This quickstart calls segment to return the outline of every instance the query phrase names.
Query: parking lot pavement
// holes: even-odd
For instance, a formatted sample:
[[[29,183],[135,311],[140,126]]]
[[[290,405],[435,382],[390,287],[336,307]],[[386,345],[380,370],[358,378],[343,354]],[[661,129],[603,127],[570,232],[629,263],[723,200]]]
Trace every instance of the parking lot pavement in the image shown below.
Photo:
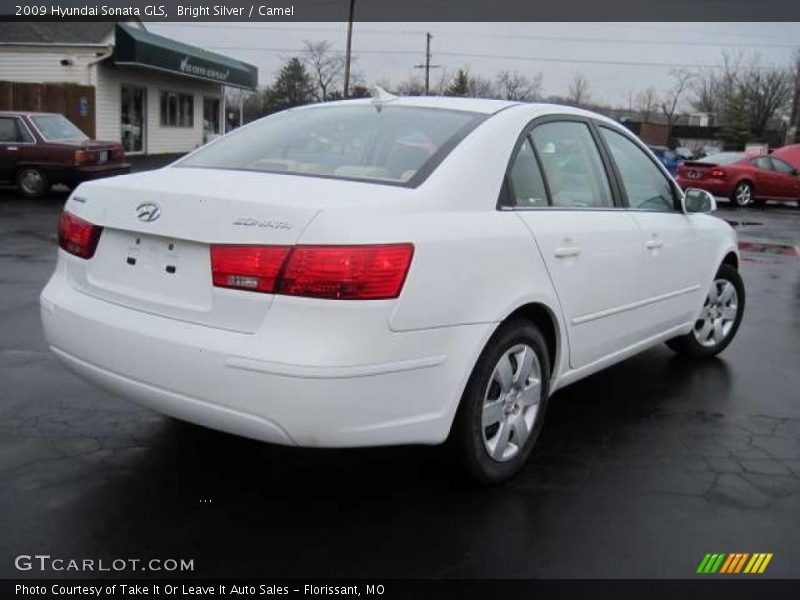
[[[719,359],[702,362],[683,361],[661,346],[556,393],[535,455],[521,476],[508,485],[489,489],[471,487],[452,471],[441,449],[421,448],[315,451],[281,448],[184,425],[100,392],[64,370],[48,352],[39,325],[38,296],[54,264],[56,223],[64,195],[33,203],[0,195],[0,576],[42,576],[13,569],[15,555],[40,553],[69,558],[194,558],[195,576],[404,577],[690,577],[706,552],[774,552],[764,577],[797,577],[800,560],[800,381],[800,258],[775,249],[800,246],[800,209],[768,206],[766,210],[719,210],[719,216],[737,222],[742,240],[760,243],[743,254],[742,270],[748,292],[746,316],[736,341]]]

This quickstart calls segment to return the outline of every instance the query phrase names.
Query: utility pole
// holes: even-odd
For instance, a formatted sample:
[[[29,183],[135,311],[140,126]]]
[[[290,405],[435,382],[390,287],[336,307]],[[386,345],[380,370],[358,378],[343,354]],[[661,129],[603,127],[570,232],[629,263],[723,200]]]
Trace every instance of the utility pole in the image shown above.
[[[790,117],[788,135],[789,139],[785,141],[790,144],[797,143],[800,141],[800,56],[800,49],[795,52],[796,63],[794,80],[794,89]]]
[[[345,69],[344,74],[343,95],[345,99],[349,96],[350,71],[351,65],[352,32],[353,28],[354,12],[355,0],[349,0],[349,11],[347,35],[346,46]]]
[[[414,68],[420,68],[425,69],[425,96],[429,95],[430,87],[430,70],[433,68],[440,68],[442,65],[432,65],[430,61],[432,57],[430,46],[431,47],[432,34],[430,32],[426,32],[426,55],[424,64],[414,65]]]

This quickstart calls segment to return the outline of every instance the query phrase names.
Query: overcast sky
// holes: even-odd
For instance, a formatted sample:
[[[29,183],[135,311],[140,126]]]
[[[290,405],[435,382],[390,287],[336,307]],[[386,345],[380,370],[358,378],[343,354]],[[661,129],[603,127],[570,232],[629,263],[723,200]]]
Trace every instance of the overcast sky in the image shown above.
[[[432,71],[432,82],[439,80],[442,70],[451,76],[461,66],[484,77],[494,77],[503,69],[528,75],[543,74],[544,94],[565,95],[570,81],[578,71],[589,79],[592,100],[627,107],[630,94],[653,85],[659,92],[670,87],[669,70],[675,66],[706,66],[719,64],[724,51],[758,54],[763,64],[786,66],[792,63],[793,48],[800,47],[800,23],[354,23],[353,54],[357,58],[356,69],[368,84],[387,79],[397,82],[422,73],[412,65],[424,63],[425,31],[434,34],[432,45],[433,63],[443,67]],[[344,51],[347,23],[146,23],[151,31],[257,65],[261,84],[267,84],[273,79],[284,59],[299,53],[305,40],[316,41],[329,40],[336,50]]]

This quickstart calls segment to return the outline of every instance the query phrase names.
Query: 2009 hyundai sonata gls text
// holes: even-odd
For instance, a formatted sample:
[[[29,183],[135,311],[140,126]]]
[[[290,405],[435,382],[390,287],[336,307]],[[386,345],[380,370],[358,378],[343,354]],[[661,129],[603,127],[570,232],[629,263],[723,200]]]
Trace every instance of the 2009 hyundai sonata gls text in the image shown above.
[[[651,153],[625,129],[604,117],[567,107],[486,100],[427,98],[380,98],[298,108],[264,118],[207,145],[165,169],[82,184],[67,201],[60,223],[58,265],[41,298],[43,324],[52,350],[72,370],[105,389],[172,416],[217,429],[279,444],[326,447],[453,443],[472,475],[485,482],[506,479],[523,465],[541,428],[549,395],[564,386],[665,340],[675,351],[697,358],[723,351],[736,333],[745,305],[734,232],[723,220],[704,214],[714,209],[713,197],[697,189],[682,192]]]

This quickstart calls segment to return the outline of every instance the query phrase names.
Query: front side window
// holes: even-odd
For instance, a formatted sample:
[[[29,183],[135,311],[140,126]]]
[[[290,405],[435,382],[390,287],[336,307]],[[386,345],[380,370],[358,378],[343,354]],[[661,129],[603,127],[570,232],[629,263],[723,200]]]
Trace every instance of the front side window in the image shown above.
[[[550,192],[552,205],[557,207],[582,208],[614,207],[610,187],[600,155],[587,124],[582,122],[565,121],[541,124],[532,131],[532,138],[538,154],[541,160]]]
[[[43,138],[47,141],[78,140],[85,140],[89,137],[63,115],[36,115],[29,117]]]
[[[633,142],[623,135],[605,127],[599,128],[618,170],[627,197],[629,208],[665,211],[674,211],[673,189],[668,179],[648,156]]]
[[[162,126],[190,128],[194,126],[194,97],[190,94],[168,91],[162,91],[160,95],[160,121]]]
[[[432,171],[454,146],[486,116],[478,113],[429,108],[365,104],[345,106],[324,106],[291,110],[275,114],[242,128],[199,150],[179,163],[180,167],[222,168],[359,180],[400,185],[411,184]]]
[[[28,132],[22,124],[19,118],[15,117],[0,117],[0,143],[21,143],[34,141]]]
[[[509,180],[510,187],[511,205],[519,207],[548,206],[546,191],[542,175],[530,142],[527,138],[519,150],[511,168]]]

